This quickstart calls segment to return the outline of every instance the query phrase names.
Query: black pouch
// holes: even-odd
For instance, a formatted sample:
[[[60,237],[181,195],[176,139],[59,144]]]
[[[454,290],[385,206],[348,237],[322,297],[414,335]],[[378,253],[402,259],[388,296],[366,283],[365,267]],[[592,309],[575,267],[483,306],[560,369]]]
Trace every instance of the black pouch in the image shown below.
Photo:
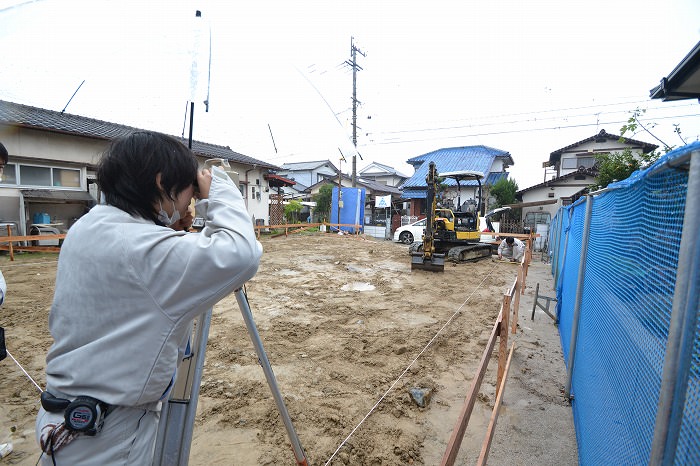
[[[0,361],[4,360],[6,358],[7,354],[5,342],[4,328],[0,327]]]

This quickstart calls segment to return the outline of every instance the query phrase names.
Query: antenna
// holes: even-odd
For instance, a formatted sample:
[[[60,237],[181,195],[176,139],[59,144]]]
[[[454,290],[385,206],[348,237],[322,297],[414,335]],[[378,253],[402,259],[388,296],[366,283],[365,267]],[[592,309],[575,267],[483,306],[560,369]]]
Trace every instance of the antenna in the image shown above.
[[[268,122],[268,127],[272,141],[274,149],[276,154],[278,153],[275,142],[274,137],[271,130],[270,124]]]
[[[209,108],[210,82],[211,84],[211,71],[212,49],[211,26],[209,28],[209,57],[208,68],[207,91],[207,95],[206,99],[203,103],[205,104],[205,112],[209,113],[208,112]]]
[[[61,114],[63,114],[70,103],[75,95],[76,95],[78,91],[81,87],[84,84],[85,80],[83,80],[71,97],[61,112]]]

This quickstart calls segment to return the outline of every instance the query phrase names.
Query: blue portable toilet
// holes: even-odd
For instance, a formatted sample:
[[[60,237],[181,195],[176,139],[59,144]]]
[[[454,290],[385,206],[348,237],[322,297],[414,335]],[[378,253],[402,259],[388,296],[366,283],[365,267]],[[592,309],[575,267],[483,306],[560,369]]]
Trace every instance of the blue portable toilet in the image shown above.
[[[363,232],[364,215],[366,191],[364,188],[355,188],[343,187],[340,192],[342,204],[339,210],[338,205],[338,187],[334,187],[332,197],[332,205],[330,215],[330,223],[334,224],[338,223],[345,224],[359,225],[359,232],[354,227],[346,226],[342,226],[340,230],[352,233]],[[340,213],[340,221],[337,220]],[[336,228],[331,227],[332,231]]]

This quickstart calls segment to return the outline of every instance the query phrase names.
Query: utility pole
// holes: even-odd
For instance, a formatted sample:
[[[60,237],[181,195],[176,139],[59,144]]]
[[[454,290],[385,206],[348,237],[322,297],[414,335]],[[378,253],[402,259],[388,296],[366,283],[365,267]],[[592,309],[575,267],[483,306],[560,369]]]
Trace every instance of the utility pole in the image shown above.
[[[338,176],[338,190],[337,207],[337,211],[338,231],[340,234],[341,230],[340,226],[341,222],[340,220],[341,208],[343,207],[342,194],[342,162],[346,160],[340,148],[338,148],[342,158],[339,159]]]
[[[351,60],[344,62],[352,68],[353,72],[353,83],[352,106],[352,124],[353,130],[352,141],[355,148],[355,153],[353,154],[352,165],[352,187],[356,187],[357,183],[356,158],[357,156],[357,106],[358,102],[357,97],[356,79],[358,70],[362,70],[362,67],[357,64],[357,53],[360,53],[364,57],[366,57],[365,53],[354,45],[354,38],[351,36]]]

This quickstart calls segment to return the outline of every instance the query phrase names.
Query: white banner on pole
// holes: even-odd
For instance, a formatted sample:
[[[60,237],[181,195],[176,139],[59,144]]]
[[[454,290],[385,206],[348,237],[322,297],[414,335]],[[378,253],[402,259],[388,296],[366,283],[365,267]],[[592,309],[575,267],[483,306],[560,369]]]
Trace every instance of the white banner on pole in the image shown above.
[[[376,196],[375,201],[375,208],[387,208],[391,207],[391,195],[387,195],[385,196]]]

